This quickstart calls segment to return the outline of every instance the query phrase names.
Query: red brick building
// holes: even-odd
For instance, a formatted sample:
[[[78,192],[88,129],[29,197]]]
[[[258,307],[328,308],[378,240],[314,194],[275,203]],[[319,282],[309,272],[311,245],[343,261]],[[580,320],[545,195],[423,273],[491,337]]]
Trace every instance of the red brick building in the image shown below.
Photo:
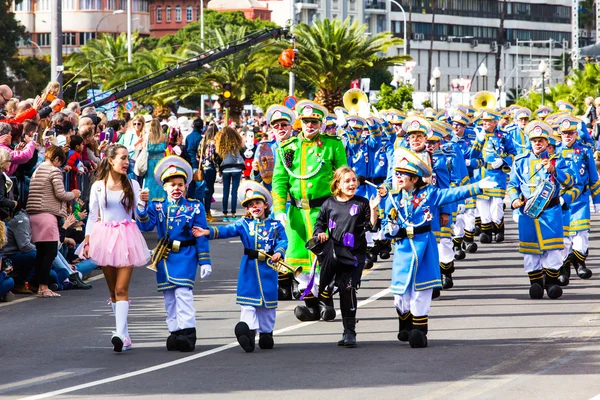
[[[272,11],[255,0],[154,0],[149,7],[150,19],[150,35],[156,37],[162,37],[168,34],[174,34],[185,26],[191,22],[199,21],[200,17],[200,4],[203,3],[205,9],[213,9],[219,11],[242,11],[247,19],[252,19],[271,20],[271,13]]]

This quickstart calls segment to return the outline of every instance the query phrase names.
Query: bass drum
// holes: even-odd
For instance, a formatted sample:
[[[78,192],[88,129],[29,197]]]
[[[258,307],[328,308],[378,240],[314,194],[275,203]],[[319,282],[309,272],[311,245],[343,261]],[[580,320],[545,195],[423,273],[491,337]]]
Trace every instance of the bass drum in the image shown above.
[[[274,155],[271,147],[269,143],[264,142],[259,144],[255,158],[259,161],[259,172],[262,179],[266,184],[271,184],[272,182],[274,166]]]

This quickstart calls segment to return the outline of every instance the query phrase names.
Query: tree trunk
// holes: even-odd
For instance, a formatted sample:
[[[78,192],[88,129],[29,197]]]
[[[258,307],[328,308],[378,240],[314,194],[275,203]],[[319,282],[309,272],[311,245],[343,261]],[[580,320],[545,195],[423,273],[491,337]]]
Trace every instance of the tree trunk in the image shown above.
[[[407,44],[406,42],[407,50],[407,55],[410,55],[410,47],[412,36],[412,0],[408,0],[408,10],[409,16],[408,14],[407,35]]]
[[[504,0],[500,2],[500,26],[498,30],[497,41],[497,47],[495,63],[495,78],[494,87],[498,89],[498,82],[500,78],[501,63],[502,55],[502,51],[504,44],[504,28],[506,5],[506,1]],[[506,84],[506,82],[503,83]]]
[[[427,90],[430,91],[433,90],[429,81],[432,76],[432,65],[433,45],[435,33],[435,26],[436,4],[436,0],[431,0],[432,8],[431,36],[430,47],[428,53],[428,63],[427,86]]]

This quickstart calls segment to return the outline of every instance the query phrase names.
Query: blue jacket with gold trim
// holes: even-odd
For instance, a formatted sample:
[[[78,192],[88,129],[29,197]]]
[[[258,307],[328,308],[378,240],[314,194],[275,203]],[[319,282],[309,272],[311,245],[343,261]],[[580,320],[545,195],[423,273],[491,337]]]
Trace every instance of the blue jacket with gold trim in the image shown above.
[[[284,257],[288,242],[284,227],[279,221],[269,218],[263,219],[241,218],[232,224],[219,227],[209,226],[210,234],[209,239],[222,239],[236,237],[240,237],[245,249],[254,250],[260,250],[270,253],[280,253]],[[241,261],[238,279],[236,304],[266,308],[276,308],[278,297],[278,273],[267,265],[265,261],[260,261],[256,259],[249,259],[248,255],[244,254]]]
[[[169,240],[190,243],[195,241],[195,245],[180,246],[179,251],[171,250],[167,257],[158,263],[156,277],[159,291],[174,289],[178,287],[194,287],[198,265],[212,264],[210,260],[208,239],[204,237],[195,238],[192,233],[192,227],[198,227],[207,228],[206,216],[203,204],[197,200],[181,199],[176,202],[160,199],[151,200],[144,210],[137,208],[135,214],[138,227],[143,231],[152,231],[156,226],[159,239],[163,238],[168,232]]]
[[[475,150],[481,150],[483,161],[483,167],[474,174],[477,180],[489,177],[497,183],[497,187],[493,189],[486,189],[482,198],[491,197],[504,198],[507,186],[508,173],[505,171],[512,166],[514,158],[517,154],[512,142],[505,132],[499,129],[495,129],[493,133],[485,132],[485,137],[482,143],[478,138],[473,146]],[[503,159],[503,164],[499,167],[494,169],[490,165],[498,158]]]
[[[551,181],[557,186],[552,195],[555,204],[550,203],[537,219],[533,219],[525,214],[522,207],[517,210],[519,239],[520,243],[519,253],[540,255],[545,251],[563,249],[563,231],[562,212],[560,204],[557,200],[560,195],[561,188],[566,189],[571,188],[575,182],[570,168],[560,156],[551,156],[545,151],[536,156],[533,152],[526,152],[515,159],[514,168],[512,169],[507,191],[511,204],[518,199],[525,201],[532,198],[537,187],[545,181]],[[542,167],[542,161],[550,158],[555,170],[555,174],[550,174],[547,169]]]

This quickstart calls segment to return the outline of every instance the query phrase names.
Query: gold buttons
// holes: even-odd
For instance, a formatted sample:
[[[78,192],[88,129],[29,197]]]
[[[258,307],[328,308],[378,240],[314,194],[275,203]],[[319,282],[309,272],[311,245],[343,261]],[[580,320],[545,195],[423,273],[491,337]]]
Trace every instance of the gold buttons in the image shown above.
[[[257,247],[260,248],[263,246],[259,243],[258,245],[257,243]]]

